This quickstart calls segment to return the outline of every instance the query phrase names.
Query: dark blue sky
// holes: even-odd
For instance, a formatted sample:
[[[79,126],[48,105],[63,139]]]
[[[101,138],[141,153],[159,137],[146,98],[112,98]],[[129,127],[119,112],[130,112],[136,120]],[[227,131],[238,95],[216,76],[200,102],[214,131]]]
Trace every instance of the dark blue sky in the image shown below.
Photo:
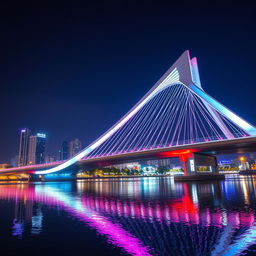
[[[76,137],[81,139],[85,146],[104,132],[134,105],[152,86],[180,55],[184,50],[189,49],[192,56],[198,57],[202,85],[208,93],[250,122],[256,125],[255,90],[256,55],[255,8],[249,5],[237,5],[229,3],[212,6],[197,5],[195,1],[178,5],[172,2],[168,4],[159,2],[141,1],[124,3],[120,1],[89,4],[84,3],[56,4],[44,2],[29,4],[12,4],[1,7],[0,24],[1,33],[0,50],[0,85],[1,105],[0,162],[6,162],[18,153],[19,130],[25,126],[35,131],[46,131],[48,135],[48,145],[50,153],[56,153],[63,140],[69,140]]]

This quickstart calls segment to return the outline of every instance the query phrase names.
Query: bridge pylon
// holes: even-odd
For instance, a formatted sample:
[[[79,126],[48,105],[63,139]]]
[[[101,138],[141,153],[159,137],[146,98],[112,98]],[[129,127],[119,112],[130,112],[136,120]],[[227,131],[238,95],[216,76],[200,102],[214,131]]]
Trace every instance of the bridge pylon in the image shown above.
[[[219,174],[217,161],[216,156],[212,155],[205,154],[197,152],[193,152],[195,153],[188,154],[183,156],[183,155],[180,156],[180,160],[183,164],[184,174],[184,176],[175,176],[175,180],[177,181],[194,180],[205,180],[206,178],[210,180],[211,179],[224,179],[224,175],[220,174]]]

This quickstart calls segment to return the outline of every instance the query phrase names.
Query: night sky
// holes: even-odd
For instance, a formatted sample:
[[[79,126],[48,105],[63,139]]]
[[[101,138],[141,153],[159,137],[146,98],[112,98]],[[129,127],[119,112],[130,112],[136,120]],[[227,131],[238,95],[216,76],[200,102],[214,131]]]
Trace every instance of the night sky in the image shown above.
[[[18,154],[19,134],[20,129],[26,127],[34,131],[45,131],[48,136],[48,152],[56,155],[62,141],[80,138],[84,147],[104,132],[128,111],[154,84],[182,53],[189,48],[192,57],[197,56],[202,85],[207,92],[229,108],[250,122],[256,125],[256,110],[255,106],[256,90],[255,76],[256,68],[256,24],[255,17],[256,9],[249,5],[238,5],[229,3],[212,6],[197,6],[194,1],[178,5],[172,2],[167,3],[143,1],[124,3],[120,1],[113,2],[109,1],[103,2],[58,4],[48,3],[44,1],[34,1],[36,5],[23,3],[17,4],[11,2],[9,6],[1,6],[0,25],[1,32],[0,49],[0,93],[1,97],[0,118],[0,163],[9,162],[11,158]]]

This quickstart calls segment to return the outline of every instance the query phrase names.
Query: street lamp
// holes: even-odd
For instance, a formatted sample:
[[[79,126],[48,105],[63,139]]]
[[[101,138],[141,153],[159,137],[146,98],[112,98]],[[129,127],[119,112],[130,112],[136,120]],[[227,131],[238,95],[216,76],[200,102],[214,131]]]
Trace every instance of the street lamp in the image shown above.
[[[239,158],[239,159],[241,163],[242,170],[246,170],[246,164],[245,166],[246,159],[247,158],[243,156]]]

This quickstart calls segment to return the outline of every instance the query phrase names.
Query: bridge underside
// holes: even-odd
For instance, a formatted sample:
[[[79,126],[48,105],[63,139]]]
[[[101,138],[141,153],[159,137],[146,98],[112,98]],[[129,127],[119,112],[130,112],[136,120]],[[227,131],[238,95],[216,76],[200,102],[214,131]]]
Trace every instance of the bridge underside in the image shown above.
[[[165,149],[158,149],[145,152],[136,152],[113,156],[109,156],[104,158],[82,160],[77,164],[64,170],[60,173],[45,175],[45,180],[58,179],[70,179],[74,178],[74,174],[82,170],[86,170],[94,168],[104,167],[137,161],[156,160],[158,159],[175,157],[180,159],[183,164],[183,168],[187,175],[195,175],[200,174],[196,171],[198,166],[208,166],[208,170],[212,173],[217,173],[217,165],[216,156],[220,154],[243,153],[252,152],[256,152],[256,137],[245,138],[230,140],[197,144],[193,145],[191,149],[191,145],[175,147],[175,151],[173,148]]]
[[[189,145],[178,146],[164,149],[158,149],[139,152],[134,152],[123,154],[104,157],[89,159],[80,160],[79,162],[62,170],[61,172],[44,175],[44,177],[48,177],[50,179],[62,179],[72,179],[76,173],[81,170],[93,168],[102,167],[138,161],[141,160],[151,160],[165,158],[175,157],[180,158],[184,155],[187,155],[191,153],[203,154],[207,155],[216,156],[222,154],[256,152],[256,137],[247,137],[230,140],[227,140]],[[40,170],[46,167],[40,166],[33,168],[29,166],[21,168],[13,168],[10,170],[6,169],[4,172],[0,170],[1,175],[7,175],[32,174],[36,170]],[[51,165],[56,167],[56,162]]]
[[[148,151],[128,153],[126,154],[116,155],[98,158],[82,160],[78,163],[79,166],[84,167],[91,168],[107,166],[129,162],[141,160],[147,160],[163,158],[175,157],[179,157],[184,154],[197,152],[203,154],[215,156],[223,154],[241,153],[252,152],[256,152],[256,137],[248,137],[244,138],[230,140],[220,141],[204,143],[200,143],[192,145],[178,146],[170,148],[162,149],[157,149]]]

